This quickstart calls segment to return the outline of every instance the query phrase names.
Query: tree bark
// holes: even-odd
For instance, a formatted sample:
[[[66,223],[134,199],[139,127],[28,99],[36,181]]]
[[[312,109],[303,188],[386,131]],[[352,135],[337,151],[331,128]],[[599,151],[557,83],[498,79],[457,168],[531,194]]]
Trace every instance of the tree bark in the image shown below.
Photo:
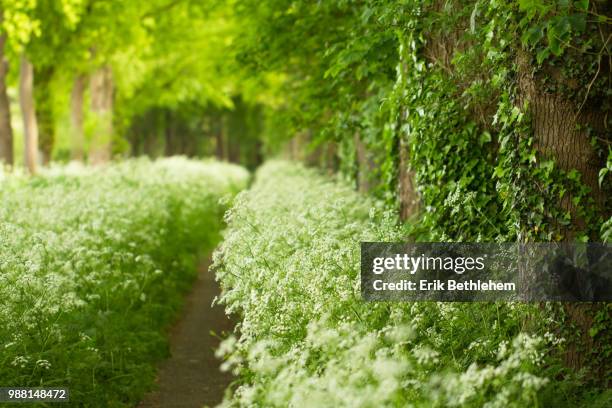
[[[70,113],[71,127],[71,156],[72,160],[83,162],[85,153],[85,140],[83,124],[84,124],[84,115],[83,108],[86,79],[84,75],[80,74],[75,76],[71,93],[71,109]]]
[[[356,155],[358,168],[357,182],[359,191],[363,192],[367,192],[371,190],[373,186],[373,176],[375,165],[371,155],[366,146],[361,139],[361,136],[359,132],[354,132],[354,143],[356,151]]]
[[[223,141],[223,134],[221,129],[220,129],[215,132],[215,148],[216,156],[218,160],[223,160],[224,156]]]
[[[218,160],[223,160],[225,157],[225,152],[224,150],[225,144],[223,117],[220,112],[217,118],[215,115],[212,119],[213,123],[213,130],[215,138],[215,150],[216,156]]]
[[[405,140],[406,136],[403,131],[403,123],[408,120],[408,111],[402,107],[399,116],[399,121],[396,125],[397,133],[397,145],[399,160],[399,167],[397,175],[398,191],[400,210],[400,220],[405,221],[417,215],[420,207],[420,202],[417,190],[414,171],[410,167],[408,146]],[[402,76],[409,76],[409,66],[405,59],[406,55],[401,55],[399,64],[399,68],[402,72]]]
[[[399,156],[398,189],[400,208],[400,219],[404,221],[416,215],[419,210],[419,199],[417,191],[417,187],[415,181],[415,174],[410,168],[409,161],[408,146],[406,146],[401,135],[398,139]]]
[[[9,65],[4,53],[7,36],[4,34],[0,36],[0,160],[9,165],[13,165],[14,160],[13,153],[13,136],[11,124],[10,107],[7,91],[6,81],[8,72]],[[0,10],[0,24],[2,21],[2,15]]]
[[[222,159],[225,161],[229,161],[229,150],[230,142],[229,137],[228,114],[222,110],[219,115],[220,133],[220,140],[222,144],[220,151],[222,154]]]
[[[167,157],[172,156],[174,153],[173,144],[174,140],[173,123],[172,112],[169,110],[165,110],[164,115],[164,155]]]
[[[91,139],[89,158],[93,165],[107,163],[111,157],[111,148],[113,129],[113,85],[112,72],[110,66],[106,65],[97,70],[91,77],[90,81],[91,103],[92,112],[96,117],[96,125]]]
[[[576,104],[559,94],[544,91],[532,69],[529,64],[529,56],[523,52],[519,52],[517,59],[519,70],[519,103],[521,107],[527,101],[531,113],[535,147],[544,157],[554,159],[556,164],[564,171],[576,169],[580,172],[582,182],[591,189],[591,194],[600,211],[603,209],[603,193],[598,184],[598,171],[604,164],[598,157],[591,143],[587,128],[605,132],[606,114],[594,106],[586,106],[580,109]],[[565,363],[570,369],[578,370],[588,365],[590,355],[598,345],[588,333],[592,326],[594,314],[602,307],[598,303],[569,303],[564,305],[568,323],[574,325],[578,331],[578,340],[569,343],[564,356]],[[564,240],[573,241],[577,230],[582,230],[585,226],[585,220],[580,219],[576,213],[576,207],[572,202],[572,198],[567,193],[559,204],[572,215],[572,224],[566,228]],[[607,369],[601,367],[593,367],[603,372]]]
[[[36,108],[36,112],[39,134],[39,145],[42,158],[42,163],[45,165],[49,163],[51,159],[52,151],[55,140],[53,102],[51,98],[51,91],[50,87],[54,72],[54,67],[46,67],[42,69],[35,69],[34,75],[36,79],[36,83],[34,89],[34,93]]]
[[[338,171],[339,167],[337,152],[337,144],[332,141],[327,143],[324,153],[324,168],[327,169],[327,174],[332,175]]]
[[[258,167],[262,164],[264,160],[263,149],[263,145],[262,141],[258,138],[255,139],[254,156],[253,161],[254,165],[254,169]]]
[[[32,64],[28,60],[26,56],[22,54],[20,65],[20,79],[19,90],[20,102],[24,125],[25,157],[25,165],[31,174],[35,174],[37,169],[38,159],[38,128],[35,110],[35,105],[33,91],[34,77]]]
[[[566,172],[573,169],[580,171],[582,181],[590,188],[593,197],[598,205],[602,204],[603,196],[598,184],[598,171],[604,164],[598,157],[590,141],[587,126],[602,132],[605,128],[605,114],[589,107],[583,109],[579,112],[575,104],[560,95],[541,91],[536,82],[536,78],[529,72],[528,57],[525,53],[520,53],[518,58],[520,71],[519,84],[521,101],[528,101],[533,120],[533,128],[537,150],[546,157],[554,158],[557,165]],[[561,203],[566,209],[573,212],[573,208],[568,197]],[[571,238],[572,229],[576,227],[583,227],[583,220],[576,220],[580,225],[571,226],[567,231]],[[577,124],[584,125],[578,128]]]
[[[226,134],[228,143],[227,150],[228,161],[232,163],[239,163],[241,154],[240,149],[240,141],[236,134],[230,131],[231,127],[228,125]]]

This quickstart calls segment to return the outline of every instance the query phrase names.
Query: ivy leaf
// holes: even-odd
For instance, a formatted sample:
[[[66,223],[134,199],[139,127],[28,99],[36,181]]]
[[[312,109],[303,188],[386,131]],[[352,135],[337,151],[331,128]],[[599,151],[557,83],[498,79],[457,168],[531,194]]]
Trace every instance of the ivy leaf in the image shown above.
[[[575,181],[579,182],[581,178],[581,173],[575,169],[571,169],[567,174],[569,180]]]
[[[598,180],[600,188],[601,187],[605,178],[609,171],[610,170],[606,167],[607,168],[603,168],[600,170]]]
[[[533,18],[537,14],[545,14],[548,8],[543,1],[539,0],[519,0],[519,10],[526,12],[529,18]]]
[[[540,25],[536,25],[528,29],[521,37],[521,42],[525,45],[534,45],[538,43],[543,37],[544,33]]]
[[[587,11],[588,9],[589,4],[589,0],[577,0],[575,3],[576,8],[583,11]]]
[[[542,65],[543,61],[547,59],[550,55],[550,49],[548,48],[542,48],[536,55],[536,59],[539,65]]]
[[[473,10],[470,17],[470,31],[473,35],[476,31],[476,19],[480,14],[479,9],[478,11],[479,2],[476,2]]]
[[[554,166],[554,161],[550,160],[546,161],[544,161],[540,164],[540,168],[544,169],[545,171],[549,173],[553,170]]]
[[[567,17],[567,21],[575,32],[581,33],[585,31],[586,27],[587,15],[584,13],[577,13],[571,15]]]
[[[560,56],[563,51],[562,43],[567,40],[571,30],[572,24],[568,16],[557,16],[550,20],[547,25],[547,38],[550,51],[556,56]],[[576,21],[577,26],[581,24]]]
[[[511,119],[512,121],[516,121],[518,119],[521,114],[521,112],[519,108],[515,106],[512,108]]]
[[[559,39],[558,33],[554,25],[550,24],[549,25],[547,32],[548,48],[547,48],[550,52],[556,56],[560,56],[562,52],[561,43]]]
[[[490,142],[492,139],[491,134],[487,131],[485,131],[480,135],[479,142],[480,140],[480,144],[484,144]]]
[[[565,9],[569,8],[569,0],[558,0],[557,3],[560,8]]]
[[[581,235],[576,238],[576,239],[578,242],[585,243],[589,242],[589,237],[586,235]]]

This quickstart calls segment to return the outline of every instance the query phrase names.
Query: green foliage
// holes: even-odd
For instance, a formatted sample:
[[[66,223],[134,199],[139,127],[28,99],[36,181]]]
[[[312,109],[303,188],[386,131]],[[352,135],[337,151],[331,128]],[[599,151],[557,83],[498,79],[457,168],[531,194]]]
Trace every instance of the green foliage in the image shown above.
[[[259,170],[251,190],[239,194],[232,209],[227,213],[228,229],[224,242],[214,256],[216,272],[223,289],[221,300],[229,311],[242,317],[235,337],[228,338],[220,347],[219,354],[226,357],[225,367],[240,375],[239,385],[224,406],[334,406],[360,407],[373,406],[450,406],[473,407],[575,406],[592,395],[580,389],[579,378],[561,368],[558,351],[563,349],[564,340],[555,334],[554,305],[537,306],[507,303],[394,303],[361,301],[359,285],[359,241],[395,241],[403,238],[395,218],[378,203],[357,194],[346,184],[333,181],[301,166],[282,162],[270,162]]]
[[[419,226],[428,232],[430,240],[470,240],[487,241],[506,238],[508,234],[504,227],[503,202],[497,194],[494,173],[494,159],[491,134],[468,117],[464,109],[454,97],[457,93],[457,89],[438,68],[427,67],[426,61],[417,58],[416,54],[422,46],[414,39],[402,41],[403,74],[398,77],[394,95],[396,104],[404,113],[395,130],[396,137],[406,140],[410,167],[415,170],[415,179],[423,208],[423,215]],[[409,92],[413,89],[419,92]]]
[[[319,2],[277,0],[269,2],[247,0],[240,2],[235,16],[241,22],[235,44],[239,59],[247,68],[246,75],[264,76],[268,73],[282,73],[285,79],[279,91],[283,95],[292,95],[284,99],[278,110],[278,114],[285,116],[286,133],[292,134],[308,128],[314,136],[314,142],[347,139],[356,132],[369,133],[371,125],[382,125],[384,121],[378,112],[379,90],[392,86],[394,75],[394,60],[397,53],[394,40],[395,34],[378,21],[374,11],[378,9],[372,2],[335,1]]]
[[[586,27],[589,0],[551,2],[539,0],[519,0],[519,9],[526,14],[521,23],[523,27],[527,26],[527,30],[523,34],[521,39],[524,44],[534,48],[540,46],[537,55],[537,59],[540,64],[551,55],[560,56],[569,44],[572,38],[583,33]]]
[[[162,331],[173,319],[184,293],[193,281],[198,251],[211,249],[219,238],[222,209],[218,198],[233,194],[245,186],[248,174],[240,167],[212,162],[198,162],[178,158],[151,162],[144,160],[126,162],[101,169],[73,168],[50,168],[44,175],[34,178],[6,175],[0,181],[0,299],[0,383],[6,386],[65,386],[70,388],[72,404],[82,406],[132,406],[151,385],[154,375],[152,363],[167,354],[167,343]]]
[[[1,2],[3,15],[0,25],[0,33],[7,35],[7,54],[9,65],[9,86],[15,86],[18,79],[18,65],[22,54],[26,55],[35,67],[34,85],[42,148],[46,154],[53,147],[56,157],[65,157],[70,150],[70,95],[76,77],[83,76],[87,84],[91,75],[102,67],[110,67],[112,73],[113,103],[113,148],[115,153],[126,154],[129,149],[126,138],[133,145],[150,144],[151,130],[138,128],[139,123],[158,112],[171,113],[176,122],[191,114],[185,121],[195,123],[213,109],[234,110],[233,99],[240,95],[252,109],[258,109],[260,104],[272,104],[273,76],[258,81],[239,75],[232,44],[237,31],[233,3],[155,0],[144,2],[128,2],[113,0],[21,0]],[[86,86],[84,109],[91,125],[94,120],[88,113],[90,87]],[[196,137],[203,141],[213,134],[203,134],[200,122]],[[192,155],[196,152],[182,151],[177,153]],[[54,133],[59,133],[55,144]]]
[[[518,95],[518,76],[533,74],[543,92],[560,92],[574,102],[578,111],[596,108],[609,113],[610,75],[605,73],[605,61],[611,53],[605,34],[609,20],[605,15],[607,7],[600,2],[532,0],[528,1],[456,2],[420,1],[334,1],[322,3],[280,0],[273,2],[242,2],[237,17],[249,22],[236,44],[256,72],[281,71],[288,76],[285,89],[292,98],[280,114],[289,116],[294,129],[310,129],[315,144],[336,144],[340,171],[353,180],[357,174],[355,135],[360,136],[374,160],[375,195],[397,205],[400,149],[407,149],[407,164],[415,174],[422,211],[421,227],[426,239],[475,240],[558,240],[570,235],[579,239],[599,240],[602,212],[576,170],[562,171],[552,157],[545,157],[535,146],[529,105]],[[607,153],[608,136],[600,130],[588,130],[602,156]],[[519,56],[527,58],[528,67],[519,67]]]

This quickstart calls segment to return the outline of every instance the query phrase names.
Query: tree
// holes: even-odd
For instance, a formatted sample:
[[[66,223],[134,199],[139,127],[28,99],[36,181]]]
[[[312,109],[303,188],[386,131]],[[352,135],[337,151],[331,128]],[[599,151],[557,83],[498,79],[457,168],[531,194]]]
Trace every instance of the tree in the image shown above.
[[[106,65],[96,70],[91,76],[90,81],[91,111],[94,113],[96,122],[90,145],[89,159],[92,164],[99,164],[107,162],[111,156],[111,146],[113,131],[113,83],[112,70],[110,66]]]
[[[23,44],[28,42],[31,37],[36,34],[38,27],[37,23],[32,19],[31,14],[33,6],[32,2],[15,2],[7,0],[2,0],[0,4],[0,104],[0,159],[5,161],[9,164],[13,164],[13,135],[11,125],[10,108],[7,93],[8,82],[9,62],[11,58],[20,58]]]
[[[6,49],[7,35],[5,31],[1,29],[0,40],[0,160],[9,165],[13,165],[13,136],[11,124],[10,106],[7,91],[7,79],[9,64],[6,55]],[[3,21],[3,10],[0,10],[0,26]]]
[[[51,159],[52,151],[55,139],[55,115],[52,96],[51,82],[52,82],[55,70],[55,66],[48,66],[41,68],[34,68],[34,76],[35,80],[34,93],[34,98],[36,106],[36,117],[38,125],[39,135],[39,145],[41,156],[41,161],[43,165],[47,165]]]
[[[83,108],[86,77],[83,75],[76,75],[73,84],[71,92],[70,105],[71,137],[71,159],[78,161],[84,161],[85,143],[85,138],[83,125],[84,117]]]
[[[31,174],[35,174],[37,169],[38,159],[38,127],[36,118],[34,97],[33,92],[33,84],[34,80],[33,67],[25,55],[22,54],[20,66],[19,95],[20,103],[23,119],[24,126],[25,154],[25,163],[27,168]]]

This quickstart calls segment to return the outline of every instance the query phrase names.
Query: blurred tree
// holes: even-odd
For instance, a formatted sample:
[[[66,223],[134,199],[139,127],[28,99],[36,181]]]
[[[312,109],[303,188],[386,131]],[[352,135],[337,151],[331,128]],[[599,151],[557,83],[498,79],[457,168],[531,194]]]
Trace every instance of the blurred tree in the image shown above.
[[[45,0],[20,0],[1,2],[3,12],[2,31],[8,48],[3,50],[12,61],[20,60],[20,68],[19,93],[24,123],[25,161],[29,170],[33,172],[38,161],[38,129],[41,131],[41,147],[44,162],[49,161],[54,138],[53,107],[50,97],[50,86],[57,66],[62,66],[65,55],[62,51],[67,36],[78,20],[82,2],[78,0],[63,0],[59,1]],[[0,90],[8,85],[5,70],[0,76]],[[3,95],[0,91],[0,114],[3,109]],[[5,129],[2,133],[2,140],[10,140]],[[36,98],[40,107],[38,115],[36,109]]]
[[[13,134],[11,125],[10,106],[7,91],[7,79],[9,64],[6,55],[6,49],[7,35],[4,29],[0,28],[0,160],[9,165],[13,165]],[[4,8],[0,9],[0,25],[1,27],[4,19]]]
[[[70,105],[71,151],[71,159],[78,161],[84,161],[85,145],[85,138],[83,126],[84,118],[83,107],[86,77],[82,74],[75,75],[71,93]]]
[[[25,54],[21,56],[20,70],[19,93],[20,103],[24,125],[25,157],[25,163],[27,168],[32,175],[36,173],[38,157],[38,127],[36,117],[33,90],[33,67]]]

